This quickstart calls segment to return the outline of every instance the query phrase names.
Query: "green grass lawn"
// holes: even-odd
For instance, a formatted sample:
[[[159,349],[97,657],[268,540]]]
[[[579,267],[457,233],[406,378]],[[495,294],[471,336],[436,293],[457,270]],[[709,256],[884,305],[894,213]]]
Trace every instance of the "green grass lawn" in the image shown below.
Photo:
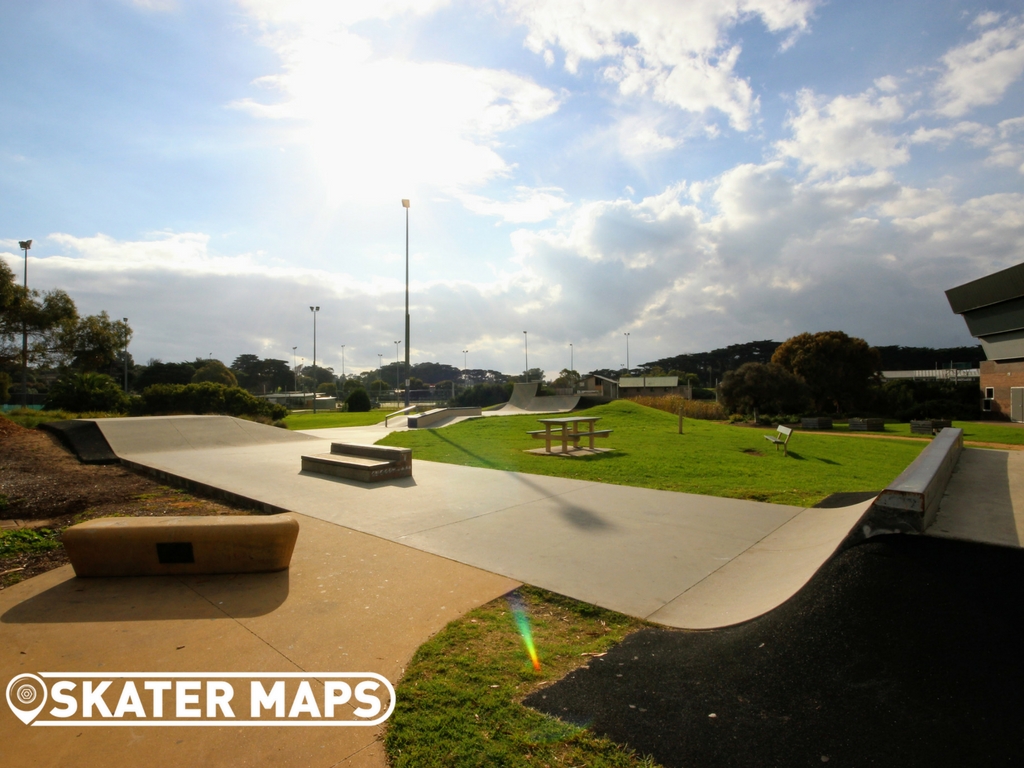
[[[393,412],[389,410],[373,410],[368,412],[339,412],[305,413],[291,414],[285,417],[284,421],[288,429],[295,430],[365,426],[383,422],[387,415]]]
[[[613,429],[612,435],[596,443],[616,450],[610,453],[573,459],[528,454],[523,451],[544,445],[525,433],[541,427],[536,416],[491,417],[467,421],[441,429],[392,433],[378,444],[409,447],[417,459],[684,492],[810,506],[835,492],[882,490],[923,450],[924,442],[838,439],[827,435],[798,432],[792,437],[788,458],[762,437],[775,430],[743,428],[708,421],[686,420],[683,435],[677,434],[677,416],[623,400],[589,409],[586,415],[599,416],[598,429]]]
[[[1010,425],[990,422],[968,422],[952,421],[952,427],[964,429],[964,441],[971,441],[1010,445],[1024,445],[1024,428]],[[897,436],[916,437],[928,439],[927,435],[911,434],[909,423],[893,422],[886,422],[885,427],[885,433]],[[834,427],[835,431],[849,431],[847,423],[836,423]],[[862,434],[880,434],[868,432]]]
[[[527,656],[508,601],[502,597],[454,621],[417,650],[396,689],[396,709],[389,720],[384,743],[392,768],[446,768],[450,766],[589,766],[593,768],[650,768],[654,761],[580,727],[539,713],[519,703],[537,688],[549,684],[621,641],[627,634],[644,626],[644,622],[524,585],[516,594],[527,612],[541,667],[537,672]]]

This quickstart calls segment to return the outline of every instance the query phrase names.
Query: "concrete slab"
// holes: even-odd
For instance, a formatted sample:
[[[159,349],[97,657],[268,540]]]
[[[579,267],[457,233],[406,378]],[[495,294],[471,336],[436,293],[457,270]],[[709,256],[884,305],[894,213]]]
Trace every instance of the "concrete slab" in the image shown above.
[[[53,671],[270,672],[325,671],[374,671],[396,682],[415,649],[452,619],[516,587],[518,582],[319,520],[300,516],[300,533],[289,572],[232,576],[76,579],[68,566],[0,591],[0,680],[25,672]],[[8,715],[0,717],[0,747],[4,766],[132,766],[150,764],[157,755],[162,764],[191,765],[371,766],[383,768],[386,764],[376,728],[30,728]]]
[[[797,507],[701,496],[416,461],[413,477],[366,487],[354,482],[297,472],[296,456],[312,451],[310,443],[249,445],[207,450],[166,451],[127,457],[154,469],[205,483],[423,550],[635,616],[650,617],[802,511]],[[666,611],[659,619],[676,627],[683,620]],[[833,541],[837,547],[845,531]]]
[[[217,448],[308,441],[310,437],[300,433],[226,416],[163,416],[102,419],[95,421],[113,451],[120,457],[131,454],[193,449]]]
[[[967,448],[962,452],[959,463],[951,477],[934,522],[925,535],[1015,547],[1021,547],[1024,542],[1024,456],[1023,452]]]

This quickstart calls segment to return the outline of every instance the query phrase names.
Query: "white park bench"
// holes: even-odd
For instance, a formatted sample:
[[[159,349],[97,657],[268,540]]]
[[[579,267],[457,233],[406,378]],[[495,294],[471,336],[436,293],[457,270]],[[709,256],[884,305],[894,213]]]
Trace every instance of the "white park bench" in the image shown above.
[[[793,431],[791,428],[780,425],[777,428],[777,435],[764,435],[765,439],[775,444],[777,451],[780,445],[782,447],[784,452],[784,456],[788,456],[787,449],[787,445],[791,436]]]

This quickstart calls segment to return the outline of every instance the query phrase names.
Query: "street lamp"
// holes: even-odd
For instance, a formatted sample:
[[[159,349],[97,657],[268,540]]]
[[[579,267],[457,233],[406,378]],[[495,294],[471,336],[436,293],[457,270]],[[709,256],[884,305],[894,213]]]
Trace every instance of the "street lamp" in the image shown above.
[[[292,346],[293,354],[293,381],[294,391],[298,391],[297,380],[297,363],[296,354],[297,346]]]
[[[23,313],[23,335],[22,358],[22,408],[27,410],[27,324]],[[27,283],[27,252],[31,248],[33,240],[29,239],[24,241],[19,241],[19,246],[24,252],[24,286],[26,298],[26,303],[28,298]]]
[[[343,366],[342,381],[344,382],[346,381],[345,368],[345,346],[344,343],[341,347],[343,359]]]
[[[320,306],[310,306],[309,308],[313,315],[314,324],[313,347],[313,374],[314,378],[313,405],[313,410],[314,416],[317,412],[317,407],[316,398],[317,394],[316,367],[316,322],[317,314],[320,310]]]
[[[573,348],[573,344],[571,343],[569,344],[570,348],[570,372],[574,371]]]
[[[525,371],[526,375],[526,383],[529,383],[529,377],[528,354],[528,332],[524,330],[524,343],[525,359],[526,367]]]
[[[405,406],[409,408],[410,400],[409,388],[410,356],[410,347],[409,343],[410,331],[409,300],[409,213],[410,201],[407,199],[403,199],[402,204],[406,211],[406,275],[405,298],[405,368],[407,377],[406,381],[405,398]]]
[[[124,330],[124,390],[127,395],[128,392],[128,325],[127,327],[128,318],[124,316],[123,321],[125,325]]]
[[[383,383],[382,376],[382,361],[383,353],[377,353],[379,358],[378,379],[378,403],[380,399],[381,385]]]
[[[626,332],[624,334],[626,338],[626,370],[628,376],[630,372],[629,369],[629,339],[630,333]]]
[[[396,350],[396,395],[399,388],[400,382],[400,373],[399,350],[400,340],[395,340]],[[406,391],[406,399],[408,402],[408,385]]]

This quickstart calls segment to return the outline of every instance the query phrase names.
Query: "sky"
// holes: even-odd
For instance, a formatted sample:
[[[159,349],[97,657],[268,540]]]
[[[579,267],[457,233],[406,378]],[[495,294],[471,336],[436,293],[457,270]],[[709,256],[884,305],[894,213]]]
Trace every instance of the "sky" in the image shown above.
[[[28,261],[29,287],[67,290],[83,312],[129,318],[136,361],[257,356],[312,363],[315,313],[317,364],[358,372],[403,355],[407,198],[412,359],[519,373],[526,363],[544,370],[618,368],[643,362],[760,339],[782,340],[799,333],[839,329],[875,345],[950,346],[974,343],[942,291],[1024,260],[1024,15],[1018,2],[753,0],[407,0],[276,2],[272,0],[38,0],[1,4],[0,255],[22,277],[21,239],[33,239]]]

